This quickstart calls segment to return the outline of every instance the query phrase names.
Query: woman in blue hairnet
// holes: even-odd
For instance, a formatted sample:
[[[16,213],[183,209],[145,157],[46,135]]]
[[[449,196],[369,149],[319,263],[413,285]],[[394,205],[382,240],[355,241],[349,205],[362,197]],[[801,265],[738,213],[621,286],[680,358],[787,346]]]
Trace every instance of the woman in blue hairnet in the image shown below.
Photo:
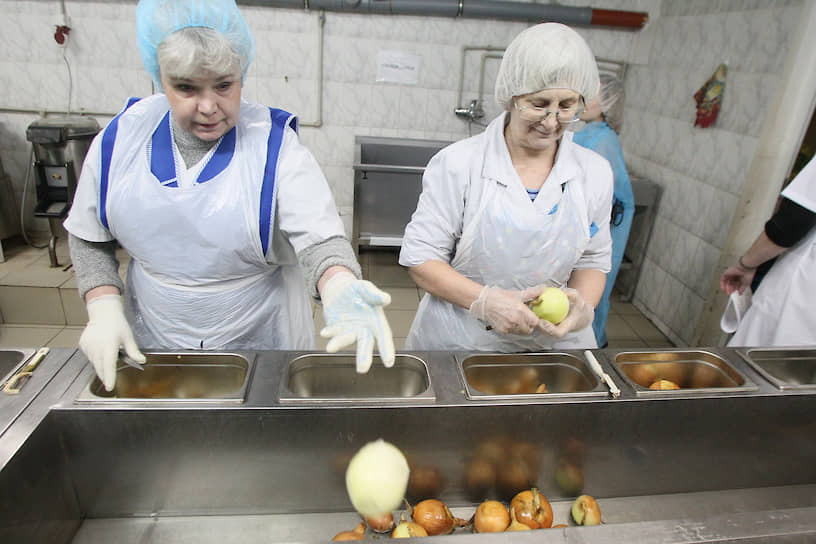
[[[141,0],[137,7],[137,30],[142,60],[161,93],[131,102],[97,137],[89,150],[66,226],[79,289],[87,305],[89,320],[78,343],[108,390],[114,388],[117,356],[120,346],[136,361],[146,360],[138,348],[225,349],[313,349],[315,345],[309,295],[322,302],[330,352],[357,341],[357,370],[369,370],[375,340],[385,366],[394,364],[393,339],[382,308],[390,302],[389,295],[360,278],[360,269],[339,217],[329,187],[315,159],[299,141],[295,115],[245,101],[241,98],[242,84],[255,49],[247,24],[232,0]],[[118,242],[131,256],[126,290],[118,276],[114,245]]]
[[[605,330],[610,306],[610,297],[624,254],[635,210],[635,204],[631,183],[624,160],[623,152],[617,135],[622,127],[623,117],[624,87],[621,81],[609,74],[600,74],[600,94],[596,99],[589,102],[580,119],[588,123],[572,137],[574,142],[597,152],[609,161],[613,171],[614,183],[612,214],[610,225],[612,244],[611,270],[607,275],[606,285],[602,296],[595,310],[593,329],[598,345],[604,348],[608,343]]]
[[[433,157],[424,172],[422,194],[404,236],[399,263],[410,268],[413,279],[426,291],[406,341],[406,349],[454,349],[510,352],[573,347],[596,347],[590,324],[610,266],[611,242],[608,227],[612,201],[612,175],[608,162],[597,154],[572,142],[572,133],[565,128],[577,120],[585,104],[597,95],[599,84],[595,58],[584,40],[573,30],[558,23],[545,23],[526,29],[506,48],[495,84],[495,99],[504,110],[481,134],[450,145]],[[525,305],[548,285],[563,285],[571,306],[565,319],[556,325],[540,319]]]

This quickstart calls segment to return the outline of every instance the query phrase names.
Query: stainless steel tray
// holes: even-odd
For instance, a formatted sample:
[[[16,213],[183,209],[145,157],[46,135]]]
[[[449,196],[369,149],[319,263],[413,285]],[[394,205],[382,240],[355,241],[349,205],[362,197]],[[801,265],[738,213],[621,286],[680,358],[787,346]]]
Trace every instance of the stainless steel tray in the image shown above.
[[[175,352],[171,353],[146,353],[146,363],[142,371],[119,361],[117,368],[117,380],[113,391],[107,391],[96,375],[77,398],[76,402],[170,402],[221,402],[244,403],[255,360],[254,355],[219,352]]]
[[[397,353],[393,367],[385,368],[379,360],[375,360],[367,374],[356,373],[355,354],[336,354],[320,353],[301,355],[293,359],[287,367],[281,385],[279,399],[280,403],[336,403],[434,401],[435,396],[426,363],[417,356]]]
[[[587,361],[580,357],[568,353],[549,352],[545,353],[501,354],[454,354],[458,369],[468,399],[535,399],[542,400],[550,397],[565,396],[573,397],[596,396],[605,396],[609,393],[605,386],[592,371]]]
[[[612,364],[618,373],[634,390],[637,395],[674,395],[692,392],[754,391],[759,388],[723,357],[713,352],[700,350],[662,350],[658,351],[626,351],[615,354]],[[667,380],[676,384],[680,389],[668,390],[650,390],[650,385],[658,380]]]
[[[810,348],[742,348],[736,350],[739,354],[749,365],[770,382],[780,389],[816,389],[816,349]]]

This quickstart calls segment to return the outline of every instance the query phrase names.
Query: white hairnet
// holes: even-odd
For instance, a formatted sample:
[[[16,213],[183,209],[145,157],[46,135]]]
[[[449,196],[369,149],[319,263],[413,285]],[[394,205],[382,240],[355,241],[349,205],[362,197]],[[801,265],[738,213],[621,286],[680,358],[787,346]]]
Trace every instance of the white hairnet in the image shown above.
[[[610,74],[600,74],[600,90],[599,101],[601,110],[604,114],[607,124],[617,132],[620,132],[623,122],[623,106],[625,95],[624,87],[623,83],[614,76]]]
[[[508,46],[502,59],[495,85],[495,98],[498,104],[506,110],[512,109],[512,97],[531,93],[550,88],[569,88],[581,94],[587,103],[598,95],[599,85],[599,77],[595,58],[588,45],[578,33],[567,26],[557,23],[542,23],[522,31]]]
[[[145,68],[155,81],[159,83],[159,67],[157,53],[158,47],[167,36],[179,30],[189,27],[203,27],[210,28],[224,35],[241,58],[244,77],[254,55],[254,41],[249,29],[234,0],[140,0],[136,8],[138,46]]]

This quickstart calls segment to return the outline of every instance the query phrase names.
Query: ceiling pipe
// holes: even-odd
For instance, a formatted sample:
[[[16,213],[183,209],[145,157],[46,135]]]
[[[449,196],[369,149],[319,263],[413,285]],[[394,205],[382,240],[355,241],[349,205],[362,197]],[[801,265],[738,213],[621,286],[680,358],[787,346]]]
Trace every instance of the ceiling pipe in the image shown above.
[[[238,0],[239,4],[297,9],[335,11],[367,14],[406,15],[475,18],[482,18],[536,22],[556,22],[576,26],[600,26],[630,29],[643,28],[648,21],[648,13],[617,10],[596,9],[589,7],[575,7],[550,4],[543,4],[493,0]]]

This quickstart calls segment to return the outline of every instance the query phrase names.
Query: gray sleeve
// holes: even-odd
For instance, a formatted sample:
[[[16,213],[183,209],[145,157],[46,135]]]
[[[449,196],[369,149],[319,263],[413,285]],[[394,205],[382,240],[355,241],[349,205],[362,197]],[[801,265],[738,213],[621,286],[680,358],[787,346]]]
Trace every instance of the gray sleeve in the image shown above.
[[[84,300],[85,294],[91,289],[104,285],[111,285],[117,287],[121,294],[124,290],[124,285],[118,273],[119,264],[115,255],[116,241],[100,242],[91,242],[84,240],[69,233],[68,241],[71,259],[75,273],[80,298]]]
[[[310,295],[317,301],[320,297],[317,288],[318,281],[328,267],[337,265],[347,267],[358,279],[362,277],[361,269],[350,243],[344,236],[335,236],[307,247],[297,254],[298,259],[305,273]]]

